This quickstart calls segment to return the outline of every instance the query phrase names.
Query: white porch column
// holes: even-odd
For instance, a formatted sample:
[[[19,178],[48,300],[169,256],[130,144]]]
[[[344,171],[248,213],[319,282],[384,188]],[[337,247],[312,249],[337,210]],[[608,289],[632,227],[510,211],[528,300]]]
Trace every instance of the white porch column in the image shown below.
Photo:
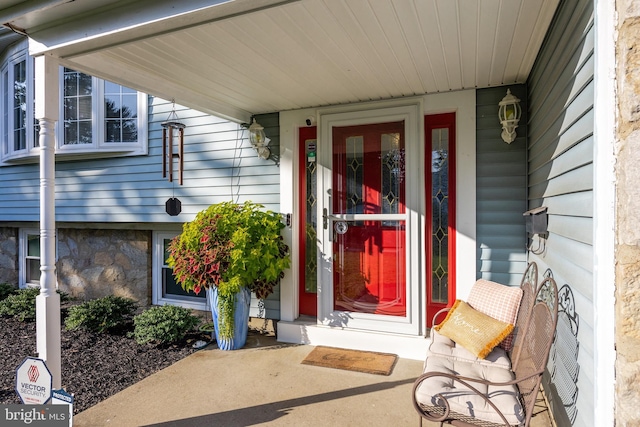
[[[61,389],[61,361],[60,298],[56,291],[57,284],[55,263],[56,259],[55,198],[55,124],[58,119],[59,94],[58,63],[52,57],[44,55],[35,58],[35,116],[40,126],[39,138],[40,154],[40,221],[41,271],[40,282],[41,290],[36,299],[36,324],[38,357],[44,360],[52,375],[54,389]]]

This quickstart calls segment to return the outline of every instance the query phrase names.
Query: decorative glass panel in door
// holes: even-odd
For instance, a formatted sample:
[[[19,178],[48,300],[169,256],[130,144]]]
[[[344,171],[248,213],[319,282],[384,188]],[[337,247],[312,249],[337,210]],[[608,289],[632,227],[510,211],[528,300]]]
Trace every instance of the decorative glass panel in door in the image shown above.
[[[333,153],[331,217],[330,232],[333,242],[333,310],[400,316],[405,316],[407,312],[406,269],[405,164],[404,121],[399,122],[341,127],[334,127],[332,134]]]
[[[300,267],[299,288],[299,311],[301,315],[317,316],[317,248],[318,243],[317,234],[317,176],[317,141],[316,137],[317,133],[316,126],[300,128],[299,133],[300,148],[299,171],[299,179],[301,191],[299,210],[300,214],[299,263]]]
[[[433,315],[441,309],[452,305],[455,299],[455,162],[451,161],[455,158],[455,112],[445,114],[425,116],[425,137],[426,141],[425,162],[428,166],[425,178],[425,185],[427,205],[426,241],[427,285],[427,326],[431,327]]]

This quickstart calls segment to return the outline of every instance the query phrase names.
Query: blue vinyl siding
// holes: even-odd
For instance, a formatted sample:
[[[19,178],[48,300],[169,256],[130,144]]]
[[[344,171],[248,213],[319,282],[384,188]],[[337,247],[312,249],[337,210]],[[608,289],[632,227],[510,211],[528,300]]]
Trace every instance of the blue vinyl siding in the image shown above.
[[[259,159],[248,143],[246,130],[237,124],[192,110],[177,107],[176,112],[180,120],[186,124],[184,150],[184,185],[180,186],[175,179],[173,184],[162,178],[162,122],[167,119],[172,107],[172,103],[156,98],[149,97],[149,155],[85,160],[72,160],[58,161],[56,165],[56,221],[91,223],[180,223],[190,220],[199,211],[214,203],[227,200],[243,201],[251,200],[277,211],[279,207],[279,169],[275,161]],[[0,221],[39,221],[39,164],[34,164],[0,167],[0,199],[4,201],[0,214]],[[182,213],[176,217],[167,216],[164,203],[171,197],[178,197],[182,203]],[[274,154],[278,152],[278,128],[267,128],[267,134],[271,138]],[[263,121],[275,121],[268,114]]]
[[[572,303],[568,313],[561,314],[560,321],[571,322],[571,327],[559,327],[550,362],[545,385],[557,426],[593,426],[594,343],[593,318],[593,185],[594,23],[594,6],[592,0],[562,1],[529,79],[529,99],[528,208],[547,206],[549,235],[540,253],[530,253],[530,260],[538,262],[539,272],[553,275],[559,287],[564,288]]]
[[[477,167],[476,171],[477,273],[477,277],[513,286],[519,286],[522,275],[526,267],[526,245],[524,221],[522,214],[526,209],[526,178],[527,94],[525,85],[513,85],[509,86],[477,90],[476,139],[476,155]],[[509,145],[501,139],[501,127],[498,117],[498,104],[506,94],[507,88],[522,101],[523,116],[517,129],[517,139]]]

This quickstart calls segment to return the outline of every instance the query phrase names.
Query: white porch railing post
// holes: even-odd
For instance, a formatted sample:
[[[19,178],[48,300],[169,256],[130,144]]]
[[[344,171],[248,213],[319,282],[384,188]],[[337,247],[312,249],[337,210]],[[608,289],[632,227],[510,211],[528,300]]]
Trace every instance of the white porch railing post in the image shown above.
[[[55,182],[55,124],[58,118],[58,106],[59,98],[58,63],[50,56],[40,56],[35,58],[35,86],[36,92],[35,111],[40,127],[39,135],[40,157],[40,230],[41,260],[40,293],[36,298],[36,325],[38,357],[44,360],[52,375],[54,389],[61,389],[61,333],[60,298],[56,291],[57,284],[56,273]]]

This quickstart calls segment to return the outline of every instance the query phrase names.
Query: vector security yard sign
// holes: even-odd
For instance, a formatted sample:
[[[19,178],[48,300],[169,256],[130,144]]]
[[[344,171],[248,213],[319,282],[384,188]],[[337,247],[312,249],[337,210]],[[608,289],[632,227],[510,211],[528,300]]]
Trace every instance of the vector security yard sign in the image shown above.
[[[45,404],[51,399],[52,391],[52,375],[42,359],[33,358],[27,357],[16,370],[16,390],[23,404]]]

